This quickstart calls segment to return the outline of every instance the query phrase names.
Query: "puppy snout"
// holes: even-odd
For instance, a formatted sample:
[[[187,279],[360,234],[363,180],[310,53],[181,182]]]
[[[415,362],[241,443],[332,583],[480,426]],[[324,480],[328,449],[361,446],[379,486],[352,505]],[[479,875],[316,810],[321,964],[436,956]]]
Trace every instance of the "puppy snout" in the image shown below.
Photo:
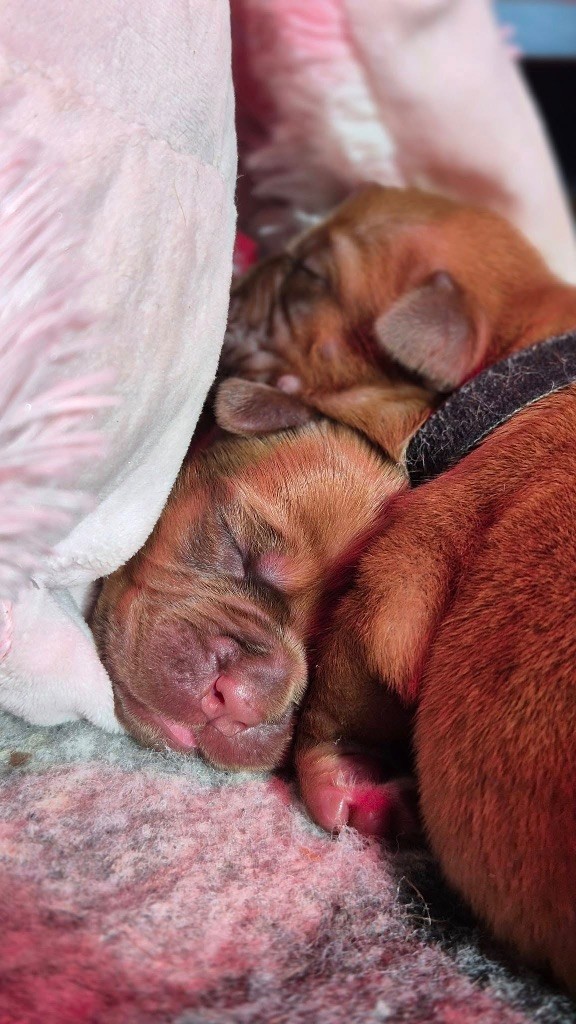
[[[205,631],[178,616],[152,623],[148,631],[143,631],[131,670],[115,683],[118,712],[123,722],[140,741],[156,746],[166,745],[181,751],[197,749],[213,762],[226,767],[265,767],[277,763],[290,740],[294,706],[305,686],[306,668],[302,650],[278,635],[270,622],[251,621],[250,629],[239,626],[239,635]]]
[[[249,691],[246,686],[229,676],[220,677],[201,700],[200,706],[207,719],[213,722],[216,728],[228,735],[233,734],[248,726],[259,724],[262,719],[262,714],[251,704]]]
[[[275,650],[264,655],[247,656],[237,652],[226,660],[225,665],[213,685],[204,695],[200,703],[201,710],[217,729],[227,735],[234,735],[242,729],[258,725],[284,710],[291,693],[294,673],[294,660],[286,650]]]

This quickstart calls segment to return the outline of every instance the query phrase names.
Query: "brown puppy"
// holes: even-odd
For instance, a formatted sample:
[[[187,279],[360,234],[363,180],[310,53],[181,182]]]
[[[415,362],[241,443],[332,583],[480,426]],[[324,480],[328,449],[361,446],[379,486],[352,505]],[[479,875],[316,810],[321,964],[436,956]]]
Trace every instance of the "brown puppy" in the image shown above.
[[[430,840],[449,879],[502,938],[533,962],[547,966],[576,993],[576,685],[573,678],[576,655],[576,533],[573,522],[576,493],[576,387],[570,387],[527,407],[499,428],[449,473],[390,502],[383,534],[364,557],[356,586],[340,605],[308,695],[299,738],[298,762],[303,793],[314,816],[329,829],[346,823],[353,797],[341,783],[342,737],[373,743],[378,711],[366,696],[374,693],[374,679],[418,709],[415,741],[423,813]],[[536,254],[511,227],[493,215],[418,194],[372,189],[347,203],[325,227],[297,243],[282,270],[258,269],[238,292],[236,314],[248,317],[253,337],[268,324],[266,363],[258,362],[247,348],[236,352],[241,370],[271,381],[288,373],[305,401],[378,437],[377,405],[370,403],[363,422],[349,372],[363,381],[374,372],[375,352],[389,353],[432,386],[454,385],[516,350],[576,326],[576,292],[553,277]],[[323,362],[322,346],[333,345],[344,365]],[[305,297],[302,274],[309,276],[316,297]],[[357,345],[358,324],[363,326],[361,350]]]
[[[265,260],[233,288],[228,328],[220,364],[222,373],[280,387],[284,394],[282,408],[277,411],[277,425],[287,425],[291,412],[299,423],[306,407],[365,431],[397,459],[411,434],[424,419],[434,401],[436,385],[425,386],[390,357],[383,335],[396,332],[395,317],[410,323],[426,310],[430,327],[434,308],[439,315],[437,344],[444,340],[445,306],[437,303],[437,294],[445,294],[447,278],[435,274],[435,267],[412,259],[408,251],[400,253],[399,240],[393,236],[410,207],[406,192],[369,187],[341,206],[335,215],[294,244],[289,252]],[[219,410],[220,421],[234,430],[252,430],[249,413],[244,419],[222,401]],[[395,301],[414,286],[415,294],[409,308]],[[417,193],[423,206],[434,209],[436,201]],[[438,199],[438,212],[443,215],[450,206]],[[235,391],[235,400],[240,402],[241,392]]]
[[[338,609],[320,661],[301,726],[299,762],[303,792],[313,815],[328,828],[345,822],[346,808],[337,800],[341,735],[362,740],[362,723],[346,716],[351,693],[373,692],[373,677],[417,709],[415,742],[422,811],[429,838],[447,876],[498,935],[536,964],[547,965],[576,993],[576,684],[573,677],[576,657],[576,533],[573,521],[576,484],[576,387],[572,387],[522,411],[449,472],[392,502],[382,536],[363,558],[358,584]]]
[[[232,768],[268,769],[281,763],[292,738],[295,711],[307,682],[306,646],[317,623],[323,591],[337,587],[367,537],[373,535],[388,497],[406,484],[404,473],[352,430],[323,421],[265,439],[224,439],[192,455],[184,466],[155,531],[139,554],[106,581],[94,613],[93,628],[101,656],[113,680],[118,717],[142,743],[187,752],[196,750],[217,765]],[[389,739],[406,728],[406,715],[395,712],[392,701],[386,717]],[[369,807],[357,822],[367,828],[372,811]],[[388,807],[391,791],[383,789],[381,801]]]
[[[515,229],[497,215],[415,190],[389,189],[374,185],[364,188],[344,203],[327,221],[296,241],[287,252],[256,266],[233,290],[228,329],[221,360],[222,373],[277,386],[284,392],[283,405],[271,427],[288,424],[290,413],[301,423],[306,407],[363,431],[397,458],[403,454],[407,441],[435,403],[439,392],[450,390],[482,366],[495,361],[519,343],[526,345],[573,320],[569,290],[550,274],[541,259]],[[233,430],[251,431],[250,415],[221,405],[220,420]]]

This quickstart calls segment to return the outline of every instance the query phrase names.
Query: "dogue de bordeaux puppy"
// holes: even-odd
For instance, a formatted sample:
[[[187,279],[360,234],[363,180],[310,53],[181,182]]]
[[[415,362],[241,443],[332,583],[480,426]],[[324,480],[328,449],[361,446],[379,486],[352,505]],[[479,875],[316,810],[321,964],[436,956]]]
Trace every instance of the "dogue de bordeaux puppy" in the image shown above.
[[[405,474],[387,456],[353,430],[324,420],[260,439],[221,438],[189,455],[155,530],[141,551],[105,581],[91,622],[100,654],[113,682],[118,717],[138,740],[153,747],[200,753],[212,763],[228,768],[268,769],[281,765],[292,741],[295,713],[307,683],[307,645],[320,624],[322,601],[342,587],[365,544],[378,530],[382,511],[391,495],[406,485]],[[379,786],[378,818],[387,807],[387,827],[406,832],[413,824],[408,781]],[[385,716],[386,742],[405,741],[409,716],[392,697]],[[355,824],[369,832],[374,811],[370,799],[358,808]],[[264,400],[256,393],[262,418],[268,416]]]
[[[546,967],[576,993],[576,662],[576,389],[562,368],[574,361],[576,322],[576,291],[553,276],[533,249],[499,216],[414,192],[372,188],[348,201],[325,225],[297,242],[288,254],[256,269],[237,289],[226,356],[228,369],[289,391],[295,409],[300,402],[353,425],[378,442],[388,405],[379,406],[377,375],[390,356],[434,393],[469,381],[470,406],[456,400],[456,424],[450,398],[421,431],[439,419],[439,446],[475,429],[489,407],[494,417],[438,476],[389,500],[381,533],[363,557],[355,584],[338,606],[317,661],[299,729],[298,763],[303,793],[313,816],[329,829],[349,820],[350,796],[341,788],[342,739],[372,742],[378,703],[373,703],[374,681],[416,709],[415,745],[422,812],[428,837],[448,879],[500,937],[533,963]],[[524,395],[517,409],[498,410],[498,381],[510,378]],[[238,430],[250,429],[247,402],[238,402]],[[548,364],[549,379],[538,385],[542,352]],[[224,418],[234,428],[233,400]],[[248,329],[243,339],[238,326],[244,318]]]

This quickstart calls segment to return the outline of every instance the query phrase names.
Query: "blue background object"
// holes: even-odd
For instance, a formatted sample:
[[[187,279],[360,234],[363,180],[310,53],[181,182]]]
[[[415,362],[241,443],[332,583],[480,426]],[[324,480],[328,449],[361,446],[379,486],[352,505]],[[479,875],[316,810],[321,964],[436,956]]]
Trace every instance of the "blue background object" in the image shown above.
[[[514,40],[518,45],[524,57],[537,58],[576,59],[576,0],[498,0],[495,5],[498,19],[501,23],[513,25],[515,29]]]

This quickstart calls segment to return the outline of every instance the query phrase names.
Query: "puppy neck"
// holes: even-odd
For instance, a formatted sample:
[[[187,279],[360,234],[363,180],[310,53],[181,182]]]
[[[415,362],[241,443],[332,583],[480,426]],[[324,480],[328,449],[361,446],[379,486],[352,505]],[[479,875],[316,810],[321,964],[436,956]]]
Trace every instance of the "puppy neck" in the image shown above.
[[[509,305],[509,310],[503,317],[495,332],[495,343],[485,364],[491,364],[507,355],[530,346],[545,339],[572,331],[576,328],[576,288],[568,285],[556,279],[536,284],[520,292]]]
[[[540,296],[532,296],[533,310],[532,322],[524,337],[522,347],[533,343],[550,336],[564,333],[576,329],[576,288],[559,282],[545,290]]]

